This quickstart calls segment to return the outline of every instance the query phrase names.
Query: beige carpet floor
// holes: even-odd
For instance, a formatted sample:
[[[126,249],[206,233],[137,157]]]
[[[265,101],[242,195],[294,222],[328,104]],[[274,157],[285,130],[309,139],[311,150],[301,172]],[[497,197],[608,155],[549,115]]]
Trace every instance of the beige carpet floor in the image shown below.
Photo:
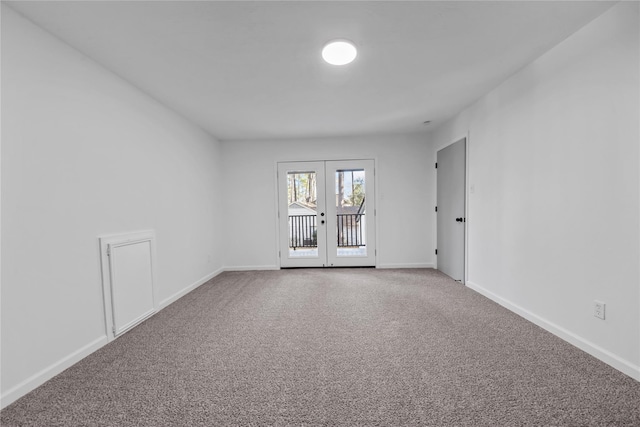
[[[227,272],[213,279],[0,412],[1,426],[252,426],[269,425],[332,426],[640,426],[640,383],[630,378],[434,270],[304,269],[262,272]]]

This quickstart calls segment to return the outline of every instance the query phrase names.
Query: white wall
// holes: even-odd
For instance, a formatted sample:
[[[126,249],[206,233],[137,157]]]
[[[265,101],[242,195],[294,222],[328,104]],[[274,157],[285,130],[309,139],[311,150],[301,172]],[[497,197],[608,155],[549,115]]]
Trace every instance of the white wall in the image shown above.
[[[639,188],[639,116],[639,63],[638,2],[620,3],[521,71],[457,116],[433,131],[429,138],[435,149],[469,131],[469,183],[476,191],[469,195],[468,229],[469,233],[468,284],[639,380],[640,355]],[[606,302],[607,318],[603,321],[593,317],[593,300]]]
[[[226,214],[225,227],[227,231],[225,251],[226,255],[225,266],[230,269],[262,268],[267,269],[280,267],[277,256],[276,185],[276,162],[281,161],[293,161],[355,159],[377,159],[377,239],[377,267],[431,267],[434,261],[433,224],[434,201],[431,191],[434,179],[431,172],[434,163],[433,156],[424,135],[390,135],[384,136],[335,138],[306,140],[223,142]]]
[[[221,221],[221,151],[217,141],[106,70],[25,20],[2,4],[2,388],[3,406],[101,345],[106,341],[97,235],[149,229],[157,230],[158,294],[165,304],[222,268],[222,237],[218,231]]]
[[[400,135],[291,141],[253,141],[220,143],[125,82],[2,6],[2,402],[3,406],[106,342],[97,235],[147,229],[157,230],[159,296],[166,304],[223,268],[277,268],[276,200],[275,167],[277,161],[365,158],[377,159],[378,265],[382,267],[434,265],[435,149],[470,131],[470,182],[477,190],[469,198],[469,285],[640,379],[640,241],[638,115],[638,3],[618,5],[431,134],[429,146],[424,135]],[[607,321],[599,321],[591,315],[594,298],[607,302]]]

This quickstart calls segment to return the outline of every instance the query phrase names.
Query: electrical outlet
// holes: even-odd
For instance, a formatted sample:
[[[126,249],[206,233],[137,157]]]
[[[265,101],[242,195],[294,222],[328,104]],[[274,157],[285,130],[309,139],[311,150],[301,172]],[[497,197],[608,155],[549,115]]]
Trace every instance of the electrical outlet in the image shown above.
[[[594,301],[594,316],[603,320],[605,319],[605,310],[606,304],[603,302],[598,301]]]

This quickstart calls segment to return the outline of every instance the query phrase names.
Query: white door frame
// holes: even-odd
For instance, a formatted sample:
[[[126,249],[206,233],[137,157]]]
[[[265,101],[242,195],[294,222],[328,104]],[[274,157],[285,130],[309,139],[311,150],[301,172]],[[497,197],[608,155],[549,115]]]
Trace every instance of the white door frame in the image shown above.
[[[367,209],[372,218],[367,225],[367,244],[373,252],[372,257],[368,260],[363,261],[357,257],[340,257],[337,263],[330,264],[327,257],[327,264],[307,266],[302,260],[299,267],[311,267],[316,266],[320,267],[362,266],[368,266],[377,267],[377,246],[378,224],[376,218],[377,214],[375,204],[377,197],[377,191],[376,158],[349,159],[341,158],[334,159],[328,158],[324,160],[303,160],[299,161],[281,160],[275,162],[275,178],[276,196],[275,205],[276,213],[275,217],[276,223],[276,256],[278,260],[278,268],[288,268],[293,266],[283,265],[282,260],[289,247],[282,244],[288,240],[282,236],[289,231],[282,229],[280,215],[287,215],[287,206],[283,206],[280,195],[287,191],[279,179],[281,164],[298,164],[302,166],[320,162],[325,164],[343,162],[345,167],[360,167],[357,162],[370,162],[370,166],[364,169],[373,169],[367,172],[366,182],[373,183],[365,186]],[[325,225],[332,227],[337,226],[334,219],[333,221],[326,221]],[[325,176],[325,186],[329,181],[329,177]],[[325,206],[325,213],[329,207]],[[325,232],[325,237],[330,234]]]

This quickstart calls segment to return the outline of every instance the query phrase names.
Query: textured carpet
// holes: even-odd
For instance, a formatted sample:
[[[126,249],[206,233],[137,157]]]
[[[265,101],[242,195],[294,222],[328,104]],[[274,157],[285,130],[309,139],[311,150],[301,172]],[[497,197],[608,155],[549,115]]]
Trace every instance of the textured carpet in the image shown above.
[[[434,270],[305,269],[262,272],[227,272],[205,284],[0,412],[2,426],[224,426],[228,425],[505,426],[640,426],[640,383],[624,375]]]

